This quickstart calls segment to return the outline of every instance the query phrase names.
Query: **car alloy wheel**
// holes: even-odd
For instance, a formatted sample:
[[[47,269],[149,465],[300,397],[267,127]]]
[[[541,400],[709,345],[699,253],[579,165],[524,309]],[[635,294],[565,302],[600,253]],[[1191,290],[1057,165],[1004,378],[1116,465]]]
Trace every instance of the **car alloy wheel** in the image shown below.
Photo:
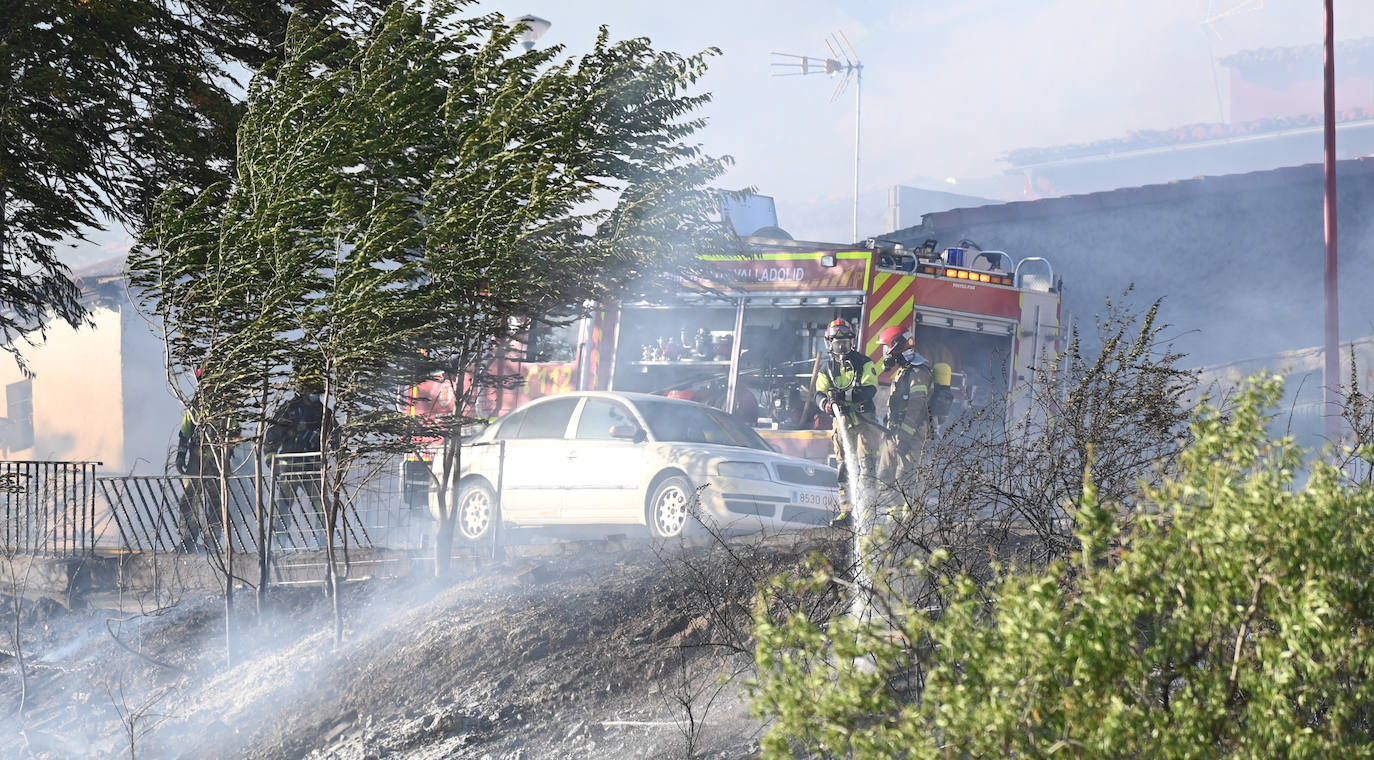
[[[694,492],[686,479],[680,476],[671,476],[661,481],[655,489],[651,498],[649,514],[651,530],[656,537],[666,538],[681,535],[684,531],[690,518]]]
[[[461,486],[456,515],[459,533],[465,540],[474,541],[482,539],[490,534],[492,525],[497,518],[497,507],[494,493],[486,483],[480,481]]]

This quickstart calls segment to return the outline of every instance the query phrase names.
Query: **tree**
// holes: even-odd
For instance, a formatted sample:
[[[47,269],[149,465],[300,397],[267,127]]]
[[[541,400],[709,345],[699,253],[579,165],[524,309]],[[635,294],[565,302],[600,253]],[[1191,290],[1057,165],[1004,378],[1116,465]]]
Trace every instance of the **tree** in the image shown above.
[[[18,0],[0,14],[0,242],[0,335],[12,356],[25,368],[16,339],[40,337],[53,316],[75,327],[86,323],[77,289],[56,254],[55,244],[63,238],[79,238],[110,220],[138,231],[153,211],[153,200],[170,184],[182,184],[200,191],[226,179],[232,170],[235,131],[244,111],[231,75],[238,65],[256,68],[279,53],[291,7],[319,18],[341,4],[328,0],[288,4],[275,0],[125,0],[114,4],[74,0]],[[349,4],[365,15],[375,0]]]
[[[705,99],[681,94],[701,72],[704,58],[655,53],[644,39],[611,44],[603,33],[591,55],[555,65],[556,49],[515,54],[515,34],[497,17],[462,18],[454,3],[418,4],[397,2],[357,35],[339,35],[336,22],[293,19],[282,61],[264,66],[250,89],[233,183],[198,193],[177,186],[165,192],[132,266],[143,303],[167,328],[170,365],[181,372],[204,365],[218,373],[215,394],[221,420],[260,420],[291,368],[304,362],[320,369],[326,401],[338,411],[337,443],[322,456],[331,586],[338,588],[333,541],[350,468],[374,455],[417,446],[425,433],[446,436],[456,453],[462,412],[437,421],[406,417],[399,408],[403,389],[439,373],[472,398],[480,356],[519,321],[621,290],[652,272],[669,271],[723,233],[707,219],[709,194],[701,186],[723,166],[681,143],[701,122],[680,118]],[[440,571],[452,550],[447,542],[439,550]],[[336,608],[336,635],[342,635],[342,613]]]
[[[703,186],[725,166],[684,142],[703,122],[686,118],[707,96],[685,94],[704,70],[707,53],[688,57],[654,51],[646,39],[611,44],[604,29],[591,54],[557,64],[558,47],[515,55],[517,35],[497,17],[462,18],[455,3],[437,3],[423,13],[413,4],[396,3],[360,41],[356,53],[337,63],[341,78],[292,79],[304,89],[303,101],[338,103],[312,123],[332,136],[327,147],[336,162],[327,172],[310,173],[308,182],[336,201],[322,239],[334,239],[336,255],[314,267],[336,283],[319,290],[332,295],[312,304],[301,327],[337,381],[362,362],[373,362],[368,377],[407,372],[442,378],[458,401],[455,412],[429,428],[446,442],[437,473],[441,519],[435,566],[443,573],[451,553],[452,509],[447,500],[458,468],[459,432],[480,389],[505,379],[486,377],[481,368],[487,353],[525,324],[552,312],[665,280],[726,241],[723,229],[710,220],[715,202]],[[359,392],[357,411],[380,409],[376,386]]]
[[[334,248],[327,236],[336,226],[337,179],[351,154],[330,147],[350,130],[337,114],[349,112],[336,93],[346,82],[338,63],[350,50],[333,32],[332,20],[316,21],[303,16],[293,19],[282,64],[269,62],[250,86],[247,111],[241,124],[234,182],[196,193],[180,185],[166,190],[130,264],[131,280],[142,306],[164,328],[171,385],[195,368],[201,375],[195,394],[180,394],[196,421],[223,453],[247,439],[260,452],[271,412],[295,384],[295,376],[317,353],[321,297],[329,288]],[[269,546],[265,504],[257,504],[259,604],[264,598],[268,581]],[[232,593],[232,556],[226,557],[226,605]],[[220,468],[222,491],[226,490],[228,469]],[[315,68],[326,72],[315,82]]]
[[[1238,397],[1226,415],[1206,405],[1195,416],[1175,474],[1146,490],[1128,522],[1120,505],[1100,501],[1089,471],[1076,512],[1078,553],[1038,571],[1001,570],[990,590],[966,577],[949,582],[937,578],[943,551],[877,577],[883,620],[832,619],[826,627],[803,615],[777,615],[770,611],[771,591],[761,595],[755,614],[760,676],[756,706],[773,724],[764,744],[765,757],[790,757],[797,751],[858,758],[1036,756],[1063,751],[1074,757],[1153,756],[1333,757],[1362,754],[1374,738],[1371,636],[1374,602],[1367,570],[1374,561],[1374,488],[1347,480],[1338,469],[1316,461],[1304,486],[1294,482],[1305,456],[1289,439],[1270,440],[1265,411],[1281,398],[1281,380],[1259,376]],[[949,602],[934,612],[907,604],[893,590],[914,573],[942,585]],[[775,588],[823,589],[831,584],[824,570]]]
[[[230,451],[240,441],[240,426],[250,394],[245,394],[245,384],[251,391],[252,378],[235,359],[234,342],[255,334],[244,327],[244,279],[225,263],[224,248],[234,242],[233,228],[224,231],[208,194],[181,208],[173,208],[164,200],[160,204],[151,229],[156,251],[148,256],[133,255],[130,261],[131,285],[144,307],[160,317],[168,358],[170,386],[190,414],[201,446],[213,452],[216,473],[220,524],[223,528],[219,543],[225,597],[227,658],[232,662],[234,653],[233,604],[233,548],[228,493]],[[174,380],[178,369],[197,377],[194,388],[188,390]],[[207,546],[213,545],[207,534]]]

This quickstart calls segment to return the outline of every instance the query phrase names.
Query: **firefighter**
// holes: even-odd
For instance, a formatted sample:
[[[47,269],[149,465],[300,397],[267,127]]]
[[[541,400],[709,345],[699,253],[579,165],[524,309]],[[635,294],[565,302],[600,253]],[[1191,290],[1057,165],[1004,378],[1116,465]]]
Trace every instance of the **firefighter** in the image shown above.
[[[313,534],[318,548],[325,546],[324,490],[320,478],[321,454],[338,446],[338,426],[332,409],[322,404],[323,380],[318,371],[306,370],[297,376],[295,394],[272,415],[264,441],[264,450],[271,465],[273,485],[275,492],[276,530],[289,533],[294,522],[302,540],[308,541],[308,535]],[[302,514],[298,522],[294,517],[298,503]]]
[[[843,318],[837,318],[828,327],[825,333],[828,349],[828,359],[817,373],[816,402],[820,409],[834,418],[832,440],[838,462],[841,499],[840,510],[834,521],[835,525],[848,525],[853,504],[860,494],[849,494],[848,467],[855,467],[860,492],[870,492],[875,481],[874,466],[883,431],[874,422],[874,400],[878,387],[879,367],[865,355],[855,350],[855,331]],[[846,438],[852,447],[857,462],[848,462],[845,454]]]
[[[896,370],[887,404],[886,426],[888,430],[882,448],[878,471],[879,481],[886,487],[896,488],[903,497],[907,496],[906,489],[912,482],[933,429],[935,414],[935,370],[927,360],[917,352],[911,334],[899,326],[891,326],[880,332],[878,340],[883,349],[883,371]]]
[[[929,404],[933,431],[937,436],[944,431],[954,405],[954,396],[952,388],[952,368],[950,364],[945,362],[936,362],[933,367],[934,383]]]
[[[186,409],[178,434],[178,443],[175,461],[176,471],[182,475],[182,491],[177,500],[181,551],[192,552],[202,545],[208,549],[213,547],[216,534],[222,524],[222,514],[218,481],[219,469],[213,448],[204,440],[202,427],[196,423],[191,409]],[[204,368],[197,367],[194,372],[197,383],[203,378]],[[193,408],[199,405],[200,394],[199,387],[191,404]]]

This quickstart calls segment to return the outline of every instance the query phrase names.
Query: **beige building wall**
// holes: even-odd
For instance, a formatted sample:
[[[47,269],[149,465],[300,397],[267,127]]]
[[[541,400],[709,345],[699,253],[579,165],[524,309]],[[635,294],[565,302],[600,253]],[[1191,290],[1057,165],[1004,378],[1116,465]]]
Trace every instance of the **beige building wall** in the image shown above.
[[[74,329],[63,323],[53,324],[43,345],[26,348],[23,353],[35,375],[31,383],[33,444],[30,448],[7,450],[4,457],[11,460],[28,459],[103,462],[103,470],[127,470],[124,453],[124,406],[121,362],[122,328],[120,311],[101,306],[90,314],[95,328]],[[25,378],[12,361],[4,358],[0,363],[0,393],[7,393],[11,384],[20,382]],[[6,409],[10,399],[0,399],[0,410]]]

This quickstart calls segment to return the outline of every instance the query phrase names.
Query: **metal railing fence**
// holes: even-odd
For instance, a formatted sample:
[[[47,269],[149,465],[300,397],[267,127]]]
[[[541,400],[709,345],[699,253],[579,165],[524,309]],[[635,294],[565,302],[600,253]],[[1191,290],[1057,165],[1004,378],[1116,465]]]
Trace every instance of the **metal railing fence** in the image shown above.
[[[128,552],[195,551],[218,547],[222,541],[224,513],[219,475],[144,476],[102,476],[97,480],[118,531],[118,548]],[[258,552],[257,514],[262,509],[273,555],[322,549],[327,541],[317,454],[278,454],[260,480],[253,475],[234,475],[227,478],[227,501],[230,532],[234,552]],[[340,506],[335,541],[336,547],[414,549],[423,547],[429,529],[428,512],[415,519],[416,509],[402,505],[401,462],[395,459],[359,464],[346,473],[339,491]]]
[[[17,553],[63,557],[81,556],[93,552],[95,547],[95,468],[101,463],[90,461],[22,461],[0,461],[0,550],[9,556]]]
[[[113,548],[133,552],[195,550],[217,540],[222,519],[220,478],[211,475],[145,476],[100,476],[97,481],[117,530],[118,544]],[[256,547],[254,477],[231,476],[227,482],[231,532],[236,547]]]

